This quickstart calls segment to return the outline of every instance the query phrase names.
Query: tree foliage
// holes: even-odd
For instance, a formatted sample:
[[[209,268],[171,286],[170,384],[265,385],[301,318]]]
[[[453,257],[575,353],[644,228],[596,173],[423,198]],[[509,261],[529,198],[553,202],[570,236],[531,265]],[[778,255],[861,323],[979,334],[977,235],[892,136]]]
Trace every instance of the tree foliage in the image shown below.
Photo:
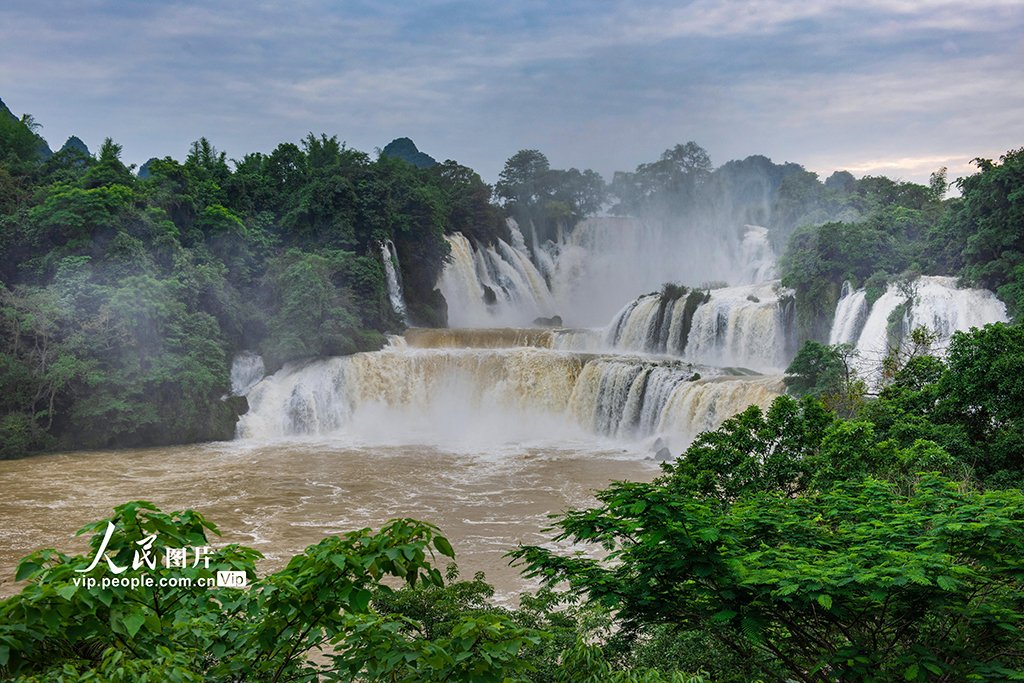
[[[998,163],[987,159],[975,159],[980,172],[957,181],[962,197],[953,210],[945,227],[957,244],[963,245],[962,259],[964,276],[968,281],[996,291],[1008,305],[1012,314],[1017,315],[1024,309],[1024,237],[1021,230],[1024,219],[1024,147],[1005,153]]]
[[[490,202],[492,190],[475,172],[452,161],[424,170],[387,155],[375,161],[332,136],[309,134],[297,144],[284,142],[271,152],[230,160],[205,137],[194,142],[181,162],[168,158],[147,161],[144,177],[121,161],[121,146],[108,137],[94,159],[75,146],[46,159],[36,152],[41,139],[30,124],[5,114],[0,121],[0,321],[6,332],[0,344],[0,383],[10,388],[0,407],[1,456],[12,457],[44,448],[121,446],[229,438],[244,401],[227,400],[229,358],[242,349],[266,354],[270,367],[305,358],[375,349],[406,323],[390,307],[382,260],[384,242],[395,244],[412,322],[445,326],[447,305],[435,286],[449,254],[446,232],[460,230],[485,243],[509,235],[500,208]]]
[[[599,211],[604,206],[606,190],[603,178],[595,171],[572,168],[567,170],[551,169],[547,157],[539,150],[521,150],[507,160],[494,188],[494,194],[502,203],[508,214],[518,222],[532,248],[538,248],[547,240],[556,240],[561,231],[568,231],[580,220]]]
[[[685,486],[670,473],[652,484],[619,483],[599,493],[600,507],[569,513],[558,522],[559,538],[601,544],[612,552],[603,560],[567,556],[532,546],[516,552],[534,573],[552,582],[564,580],[593,599],[616,609],[625,629],[651,623],[667,623],[683,630],[708,631],[740,657],[769,656],[786,672],[776,680],[1004,680],[1021,675],[1022,629],[1020,525],[1024,502],[1019,491],[972,492],[936,475],[922,475],[909,493],[892,483],[869,477],[793,498],[768,490],[740,496],[725,508]]]

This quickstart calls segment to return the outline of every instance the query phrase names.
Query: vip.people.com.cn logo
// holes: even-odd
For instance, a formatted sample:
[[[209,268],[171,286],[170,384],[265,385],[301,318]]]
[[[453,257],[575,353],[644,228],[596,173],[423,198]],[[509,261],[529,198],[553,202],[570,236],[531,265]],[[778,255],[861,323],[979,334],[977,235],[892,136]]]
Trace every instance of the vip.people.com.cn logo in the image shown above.
[[[210,569],[210,562],[214,552],[210,546],[165,547],[162,564],[157,562],[159,553],[155,544],[158,535],[154,534],[135,542],[138,547],[135,552],[129,569],[140,573],[128,575],[129,565],[119,566],[106,552],[115,529],[113,522],[108,522],[104,536],[91,563],[87,567],[75,570],[76,573],[88,574],[105,561],[112,575],[104,576],[98,579],[92,576],[75,576],[72,581],[75,586],[90,589],[97,588],[125,587],[132,589],[143,587],[198,587],[247,588],[248,578],[244,570],[216,570],[215,577],[157,576],[145,571],[156,572],[160,569],[192,569],[201,568]]]
[[[217,587],[234,588],[245,588],[247,585],[247,576],[245,571],[236,571],[226,570],[216,572],[216,583]]]

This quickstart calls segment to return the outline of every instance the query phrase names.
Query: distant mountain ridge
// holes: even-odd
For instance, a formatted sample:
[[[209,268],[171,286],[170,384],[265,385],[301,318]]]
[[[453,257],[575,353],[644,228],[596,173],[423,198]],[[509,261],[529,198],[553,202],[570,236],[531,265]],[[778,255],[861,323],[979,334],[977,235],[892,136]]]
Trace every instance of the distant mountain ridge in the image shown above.
[[[438,163],[432,156],[420,151],[412,140],[406,137],[401,137],[394,140],[384,147],[381,153],[382,157],[398,158],[418,168],[430,168]]]

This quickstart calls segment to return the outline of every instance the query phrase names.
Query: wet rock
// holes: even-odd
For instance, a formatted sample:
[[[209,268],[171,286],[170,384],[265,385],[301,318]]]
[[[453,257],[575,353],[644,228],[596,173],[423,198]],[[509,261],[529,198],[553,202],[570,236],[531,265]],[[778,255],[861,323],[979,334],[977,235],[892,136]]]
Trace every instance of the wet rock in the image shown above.
[[[496,304],[497,300],[496,294],[494,290],[490,287],[486,285],[483,285],[484,294],[483,295],[483,299],[484,303],[488,305],[492,305]]]

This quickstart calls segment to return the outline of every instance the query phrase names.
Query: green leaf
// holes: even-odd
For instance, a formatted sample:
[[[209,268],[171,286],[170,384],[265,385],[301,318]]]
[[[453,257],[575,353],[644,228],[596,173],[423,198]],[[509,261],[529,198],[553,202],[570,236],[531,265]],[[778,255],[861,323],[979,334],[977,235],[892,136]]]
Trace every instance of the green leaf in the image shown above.
[[[362,589],[360,589],[353,594],[350,601],[351,610],[357,612],[363,612],[367,611],[372,595],[370,591]]]
[[[70,583],[57,590],[58,595],[66,600],[70,600],[75,593],[78,587],[72,583]]]
[[[16,573],[15,580],[20,581],[28,579],[38,573],[42,568],[38,563],[27,560],[19,564]]]
[[[454,558],[455,554],[453,549],[449,542],[445,537],[439,536],[435,536],[433,540],[433,545],[441,554],[450,558]]]
[[[134,637],[145,621],[145,618],[142,614],[134,613],[123,618],[122,622],[129,637]]]
[[[819,594],[817,597],[817,602],[823,607],[827,610],[830,610],[832,606],[832,599],[829,595],[825,594]]]
[[[908,681],[912,681],[917,680],[919,672],[919,668],[917,663],[914,663],[907,668],[904,673],[904,679]]]

